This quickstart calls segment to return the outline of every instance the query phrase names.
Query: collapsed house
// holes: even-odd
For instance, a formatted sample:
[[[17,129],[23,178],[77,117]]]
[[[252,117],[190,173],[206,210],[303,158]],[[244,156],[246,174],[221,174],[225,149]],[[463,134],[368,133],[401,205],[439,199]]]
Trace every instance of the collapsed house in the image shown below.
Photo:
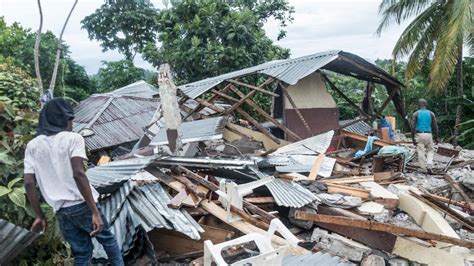
[[[114,148],[124,145],[126,153],[115,154],[107,153],[113,160],[99,160],[100,152],[89,161],[96,166],[88,169],[87,177],[101,195],[99,203],[114,232],[127,264],[184,263],[194,265],[229,264],[286,265],[403,265],[414,263],[433,265],[465,265],[473,261],[474,240],[472,214],[474,152],[442,144],[437,150],[434,173],[422,173],[414,159],[415,149],[403,134],[396,133],[395,140],[377,139],[367,135],[374,130],[369,124],[378,117],[391,100],[400,116],[406,117],[403,101],[402,84],[380,68],[355,55],[341,51],[332,51],[286,60],[278,60],[178,87],[175,99],[153,96],[136,95],[139,89],[123,89],[127,94],[96,95],[78,105],[75,129],[84,135],[89,149],[88,138],[96,136],[101,144],[115,139]],[[113,113],[117,119],[108,120],[108,106],[114,106],[115,98],[156,100],[154,108],[132,121]],[[362,103],[353,103],[334,85],[327,70],[367,81]],[[360,117],[340,122],[338,109],[328,90],[333,90],[359,111]],[[374,83],[385,86],[388,96],[381,106],[374,107],[370,97]],[[168,69],[159,69],[160,96],[174,86]],[[254,102],[255,97],[272,97],[270,108],[265,111]],[[95,262],[106,262],[106,253],[96,243],[93,256]],[[100,130],[101,124],[123,119],[127,125],[117,122],[102,135]],[[180,107],[170,117],[162,109],[176,104]],[[111,135],[122,130],[130,138],[114,139]],[[110,103],[100,107],[94,98]],[[103,112],[90,111],[88,105]],[[88,129],[94,133],[87,137]]]

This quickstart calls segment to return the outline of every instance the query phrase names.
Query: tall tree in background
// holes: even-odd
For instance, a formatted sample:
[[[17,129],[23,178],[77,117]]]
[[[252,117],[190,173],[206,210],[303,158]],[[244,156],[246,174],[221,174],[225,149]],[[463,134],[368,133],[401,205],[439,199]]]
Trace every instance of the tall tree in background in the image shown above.
[[[130,84],[137,81],[145,79],[145,73],[144,69],[140,68],[134,66],[133,62],[129,60],[119,60],[121,61],[102,62],[103,66],[94,77],[97,83],[100,92],[106,92],[114,90]]]
[[[156,40],[157,28],[154,18],[158,15],[158,11],[149,0],[106,0],[104,4],[93,13],[82,20],[82,28],[87,30],[90,38],[99,41],[103,51],[112,50],[117,50],[124,55],[127,60],[133,60],[136,54],[140,52],[147,43],[152,43]]]
[[[396,44],[392,53],[395,61],[409,55],[406,73],[406,79],[408,80],[421,70],[422,66],[428,62],[431,54],[433,54],[429,76],[428,87],[432,92],[439,93],[446,89],[449,80],[455,71],[457,72],[457,89],[460,99],[457,108],[454,135],[458,137],[462,113],[462,101],[464,94],[462,75],[463,45],[469,46],[471,55],[474,51],[474,38],[472,10],[472,0],[383,0],[379,10],[382,16],[382,20],[377,30],[378,35],[389,25],[393,23],[399,24],[411,18],[415,17],[402,34]]]
[[[177,76],[177,83],[183,83],[197,80],[258,64],[269,60],[287,58],[290,50],[274,45],[271,39],[267,37],[263,28],[265,22],[270,19],[275,19],[279,24],[280,31],[278,36],[279,40],[284,37],[286,24],[291,22],[294,9],[284,0],[255,1],[251,0],[235,0],[231,1],[219,0],[192,0],[172,1],[169,8],[162,10],[158,10],[147,0],[106,0],[105,4],[83,20],[82,25],[89,33],[89,38],[99,40],[104,50],[115,49],[124,54],[126,59],[133,60],[135,53],[141,53],[146,60],[156,67],[164,63],[169,63]]]

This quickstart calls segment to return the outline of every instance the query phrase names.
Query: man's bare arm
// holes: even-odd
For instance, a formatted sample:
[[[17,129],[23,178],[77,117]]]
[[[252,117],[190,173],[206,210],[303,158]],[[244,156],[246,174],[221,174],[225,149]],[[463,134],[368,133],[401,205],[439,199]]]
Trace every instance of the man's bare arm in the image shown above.
[[[411,135],[413,143],[414,144],[416,145],[415,135],[416,133],[416,128],[418,112],[414,112],[416,113],[413,113],[412,118],[412,122]]]
[[[432,131],[434,138],[435,143],[437,144],[439,140],[439,135],[437,119],[434,113],[432,112],[431,111],[432,125]]]
[[[24,174],[24,184],[27,195],[29,201],[31,206],[35,212],[36,218],[31,227],[31,231],[47,231],[47,221],[43,212],[40,206],[39,198],[36,187],[36,178],[34,174]]]
[[[93,217],[93,225],[94,227],[91,233],[91,237],[95,235],[102,230],[103,222],[101,218],[100,213],[95,203],[87,176],[86,176],[83,163],[84,159],[80,157],[72,157],[71,161],[73,172],[74,179],[79,190],[89,208],[91,209]]]

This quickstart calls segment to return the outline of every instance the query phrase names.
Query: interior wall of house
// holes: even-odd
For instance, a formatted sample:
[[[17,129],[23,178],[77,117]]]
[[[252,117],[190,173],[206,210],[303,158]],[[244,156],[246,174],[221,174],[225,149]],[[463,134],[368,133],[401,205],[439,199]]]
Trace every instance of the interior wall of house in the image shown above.
[[[316,72],[300,80],[297,84],[289,86],[287,88],[288,93],[293,100],[296,106],[301,113],[311,129],[310,133],[306,128],[288,99],[284,96],[284,106],[285,112],[284,119],[286,126],[299,136],[304,138],[334,129],[339,128],[339,113],[336,103],[333,98],[328,92],[319,72]]]

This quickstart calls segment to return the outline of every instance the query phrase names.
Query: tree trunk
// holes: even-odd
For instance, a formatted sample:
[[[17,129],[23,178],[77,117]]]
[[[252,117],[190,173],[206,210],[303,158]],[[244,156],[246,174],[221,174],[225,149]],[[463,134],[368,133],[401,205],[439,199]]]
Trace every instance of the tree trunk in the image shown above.
[[[51,97],[53,97],[55,84],[56,82],[58,69],[59,65],[59,61],[62,49],[62,37],[71,15],[78,1],[79,0],[75,0],[75,1],[69,13],[63,26],[59,37],[58,46],[56,54],[55,63],[53,70],[53,72],[49,88],[50,89]]]
[[[42,79],[41,77],[39,63],[39,52],[41,36],[43,21],[43,17],[41,4],[40,0],[37,0],[40,18],[40,23],[36,34],[36,38],[34,48],[34,61],[36,78],[37,78],[38,87],[40,91],[40,96],[44,94],[43,89]]]
[[[454,139],[453,144],[457,146],[457,138],[459,135],[460,128],[459,124],[461,123],[462,112],[463,106],[462,104],[464,92],[463,85],[463,72],[462,61],[463,59],[462,54],[463,52],[462,43],[459,48],[458,61],[456,67],[456,76],[457,90],[459,98],[459,102],[456,109],[456,114],[454,132]]]

